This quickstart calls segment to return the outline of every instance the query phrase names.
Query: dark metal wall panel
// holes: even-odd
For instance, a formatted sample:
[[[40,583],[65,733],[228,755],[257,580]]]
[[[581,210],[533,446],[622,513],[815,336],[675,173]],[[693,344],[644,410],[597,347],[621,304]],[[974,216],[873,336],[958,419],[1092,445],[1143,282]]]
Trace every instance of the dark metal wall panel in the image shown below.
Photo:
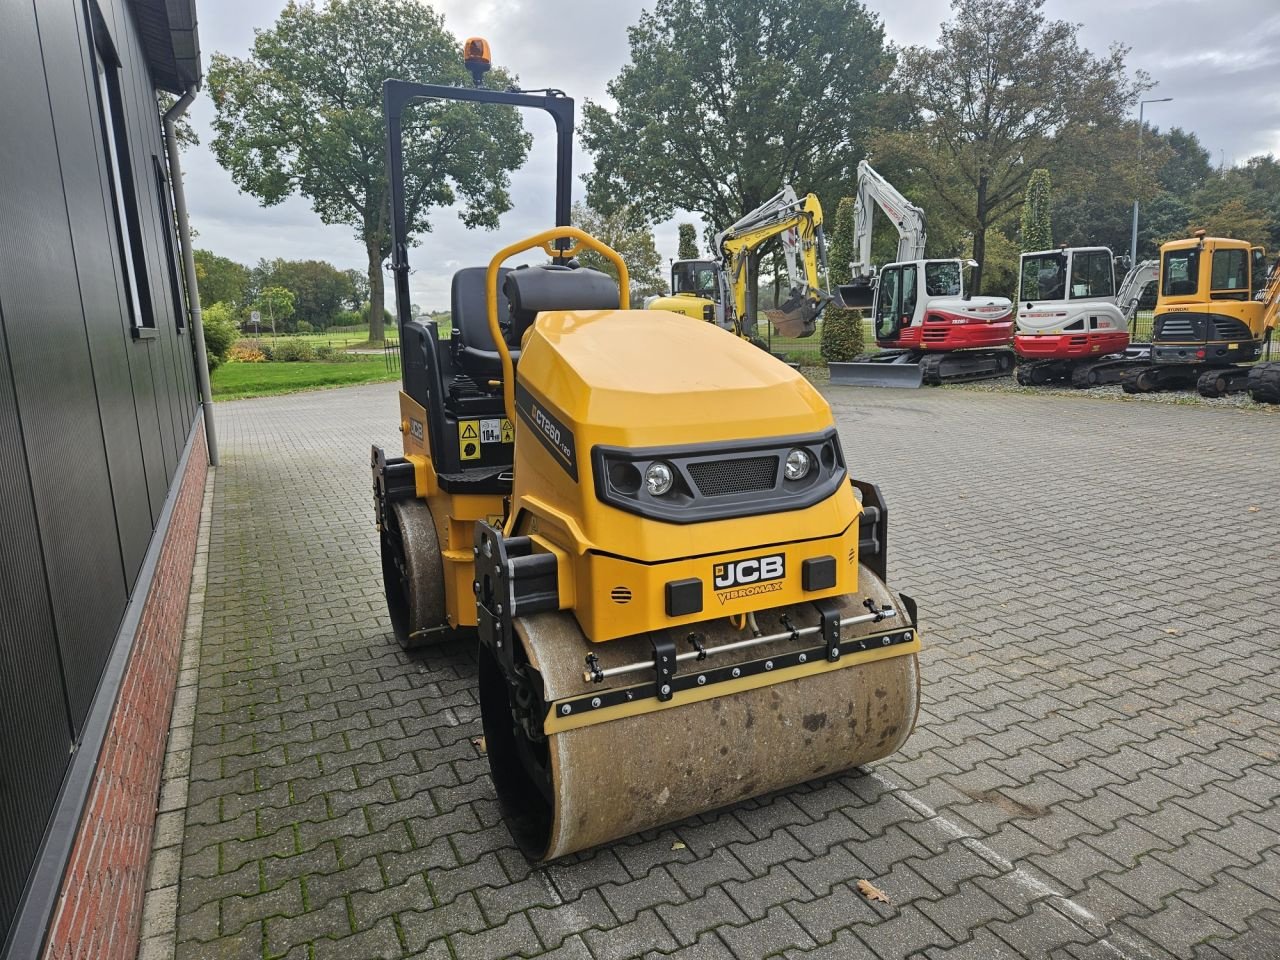
[[[83,316],[74,271],[69,268],[72,243],[32,0],[0,0],[6,47],[0,60],[0,130],[8,131],[0,140],[0,298],[5,307],[5,325],[13,387],[19,412],[73,724],[78,725],[85,715],[126,601],[120,547]]]
[[[4,303],[0,300],[0,452],[0,607],[0,751],[0,816],[5,840],[0,845],[0,943],[10,926],[27,874],[40,846],[46,822],[70,758],[71,736],[66,713],[53,622],[46,589],[38,534],[4,336]],[[0,33],[0,62],[6,57],[8,40]],[[0,0],[1,18],[11,0]]]
[[[150,539],[153,521],[148,495],[135,399],[127,352],[147,351],[148,344],[131,341],[114,230],[114,211],[110,205],[96,91],[95,66],[87,45],[82,0],[42,0],[37,9],[44,62],[59,66],[46,72],[72,236],[71,261],[75,269],[90,352],[127,587],[132,587]]]

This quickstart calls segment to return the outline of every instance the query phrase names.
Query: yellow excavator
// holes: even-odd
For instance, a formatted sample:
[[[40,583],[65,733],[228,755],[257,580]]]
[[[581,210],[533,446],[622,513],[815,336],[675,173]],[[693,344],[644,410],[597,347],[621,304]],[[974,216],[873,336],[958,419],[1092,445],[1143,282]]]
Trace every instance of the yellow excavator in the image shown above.
[[[1194,386],[1202,396],[1215,397],[1248,390],[1261,400],[1273,393],[1271,364],[1247,365],[1268,351],[1280,308],[1280,272],[1267,271],[1265,249],[1242,240],[1208,236],[1200,229],[1192,237],[1167,242],[1161,245],[1158,294],[1154,315],[1152,342],[1147,362],[1125,367],[1121,384],[1126,393],[1141,393]]]
[[[765,312],[779,337],[806,338],[815,333],[817,320],[835,297],[822,286],[826,267],[826,251],[821,203],[813,193],[801,199],[788,184],[779,193],[716,236],[714,243],[721,260],[681,260],[673,262],[671,280],[672,295],[648,300],[645,308],[671,311],[715,323],[760,346],[758,314],[759,260],[767,242],[781,238],[788,283],[787,299],[775,309]]]
[[[433,646],[477,636],[477,689],[494,792],[510,834],[531,860],[543,861],[890,755],[906,741],[920,709],[915,603],[885,586],[887,511],[875,485],[852,477],[829,407],[820,394],[786,364],[700,320],[665,310],[629,310],[627,267],[618,253],[569,223],[574,102],[560,93],[441,86],[389,80],[384,84],[393,231],[393,266],[404,370],[398,406],[403,455],[372,448],[374,503],[390,623],[401,646],[431,656]],[[401,118],[406,106],[425,97],[534,108],[551,113],[558,129],[557,226],[499,250],[486,265],[461,269],[452,278],[452,340],[441,340],[435,322],[410,319]],[[572,264],[588,248],[614,264],[619,280]],[[510,269],[505,260],[538,249],[549,262]],[[464,49],[487,62],[487,46],[469,40]]]

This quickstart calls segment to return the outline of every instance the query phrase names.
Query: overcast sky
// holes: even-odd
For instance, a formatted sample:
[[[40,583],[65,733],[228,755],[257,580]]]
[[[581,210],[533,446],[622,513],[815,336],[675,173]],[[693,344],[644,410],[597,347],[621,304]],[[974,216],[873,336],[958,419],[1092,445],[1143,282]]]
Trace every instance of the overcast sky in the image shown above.
[[[1129,66],[1146,70],[1159,85],[1148,97],[1174,97],[1174,102],[1148,105],[1146,119],[1159,127],[1179,126],[1196,132],[1216,163],[1242,162],[1256,153],[1280,153],[1280,86],[1273,75],[1280,58],[1280,3],[1264,0],[1048,0],[1049,17],[1079,22],[1084,45],[1100,54],[1114,41],[1130,46]],[[525,87],[557,86],[578,101],[604,99],[606,85],[628,59],[626,29],[653,0],[582,0],[567,7],[545,0],[434,0],[457,36],[482,35],[490,40],[496,62],[516,72]],[[250,265],[265,257],[329,260],[342,268],[365,268],[363,249],[350,227],[323,225],[303,197],[264,209],[251,195],[241,194],[210,153],[212,105],[204,94],[192,104],[192,121],[203,143],[183,156],[192,223],[199,233],[197,245]],[[413,300],[428,309],[447,308],[449,276],[457,266],[484,264],[500,244],[550,226],[553,212],[553,122],[539,112],[523,111],[524,123],[535,138],[528,164],[513,175],[513,210],[503,216],[500,231],[466,231],[453,211],[436,211],[433,230],[411,253]],[[271,26],[284,0],[200,0],[198,7],[201,44],[206,60],[213,51],[246,57],[256,29]],[[889,38],[898,45],[932,44],[949,12],[948,0],[868,0],[868,7],[883,18]],[[674,221],[657,227],[656,238],[664,259],[675,255],[676,229]],[[576,173],[589,169],[590,157],[578,151]],[[575,195],[583,194],[582,181],[576,177]]]

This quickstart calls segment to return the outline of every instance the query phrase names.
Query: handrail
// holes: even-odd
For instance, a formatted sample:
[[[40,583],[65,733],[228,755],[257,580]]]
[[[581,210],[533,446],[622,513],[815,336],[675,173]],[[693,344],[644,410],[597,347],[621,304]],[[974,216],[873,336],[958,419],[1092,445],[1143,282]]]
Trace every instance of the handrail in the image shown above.
[[[629,274],[622,256],[605,244],[579,228],[570,226],[558,226],[541,232],[500,250],[489,263],[486,278],[486,305],[489,330],[500,357],[502,369],[504,407],[507,418],[514,424],[516,420],[514,393],[514,366],[509,348],[501,331],[498,314],[498,278],[501,265],[512,256],[536,248],[541,248],[554,258],[568,259],[574,257],[584,248],[592,249],[613,263],[618,271],[620,309],[629,309]],[[567,250],[554,247],[554,241],[563,238],[575,239],[577,243]]]

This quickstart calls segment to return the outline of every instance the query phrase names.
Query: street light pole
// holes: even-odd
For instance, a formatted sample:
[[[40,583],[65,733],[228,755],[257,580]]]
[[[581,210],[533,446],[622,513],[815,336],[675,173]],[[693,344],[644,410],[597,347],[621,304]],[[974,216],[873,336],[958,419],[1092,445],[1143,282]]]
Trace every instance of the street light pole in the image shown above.
[[[1132,267],[1137,264],[1137,244],[1139,213],[1139,201],[1135,198],[1133,209],[1130,257],[1130,266]],[[1168,97],[1140,101],[1139,120],[1139,138],[1141,138],[1144,128],[1143,118],[1145,105],[1149,103],[1171,102],[1173,98]]]

